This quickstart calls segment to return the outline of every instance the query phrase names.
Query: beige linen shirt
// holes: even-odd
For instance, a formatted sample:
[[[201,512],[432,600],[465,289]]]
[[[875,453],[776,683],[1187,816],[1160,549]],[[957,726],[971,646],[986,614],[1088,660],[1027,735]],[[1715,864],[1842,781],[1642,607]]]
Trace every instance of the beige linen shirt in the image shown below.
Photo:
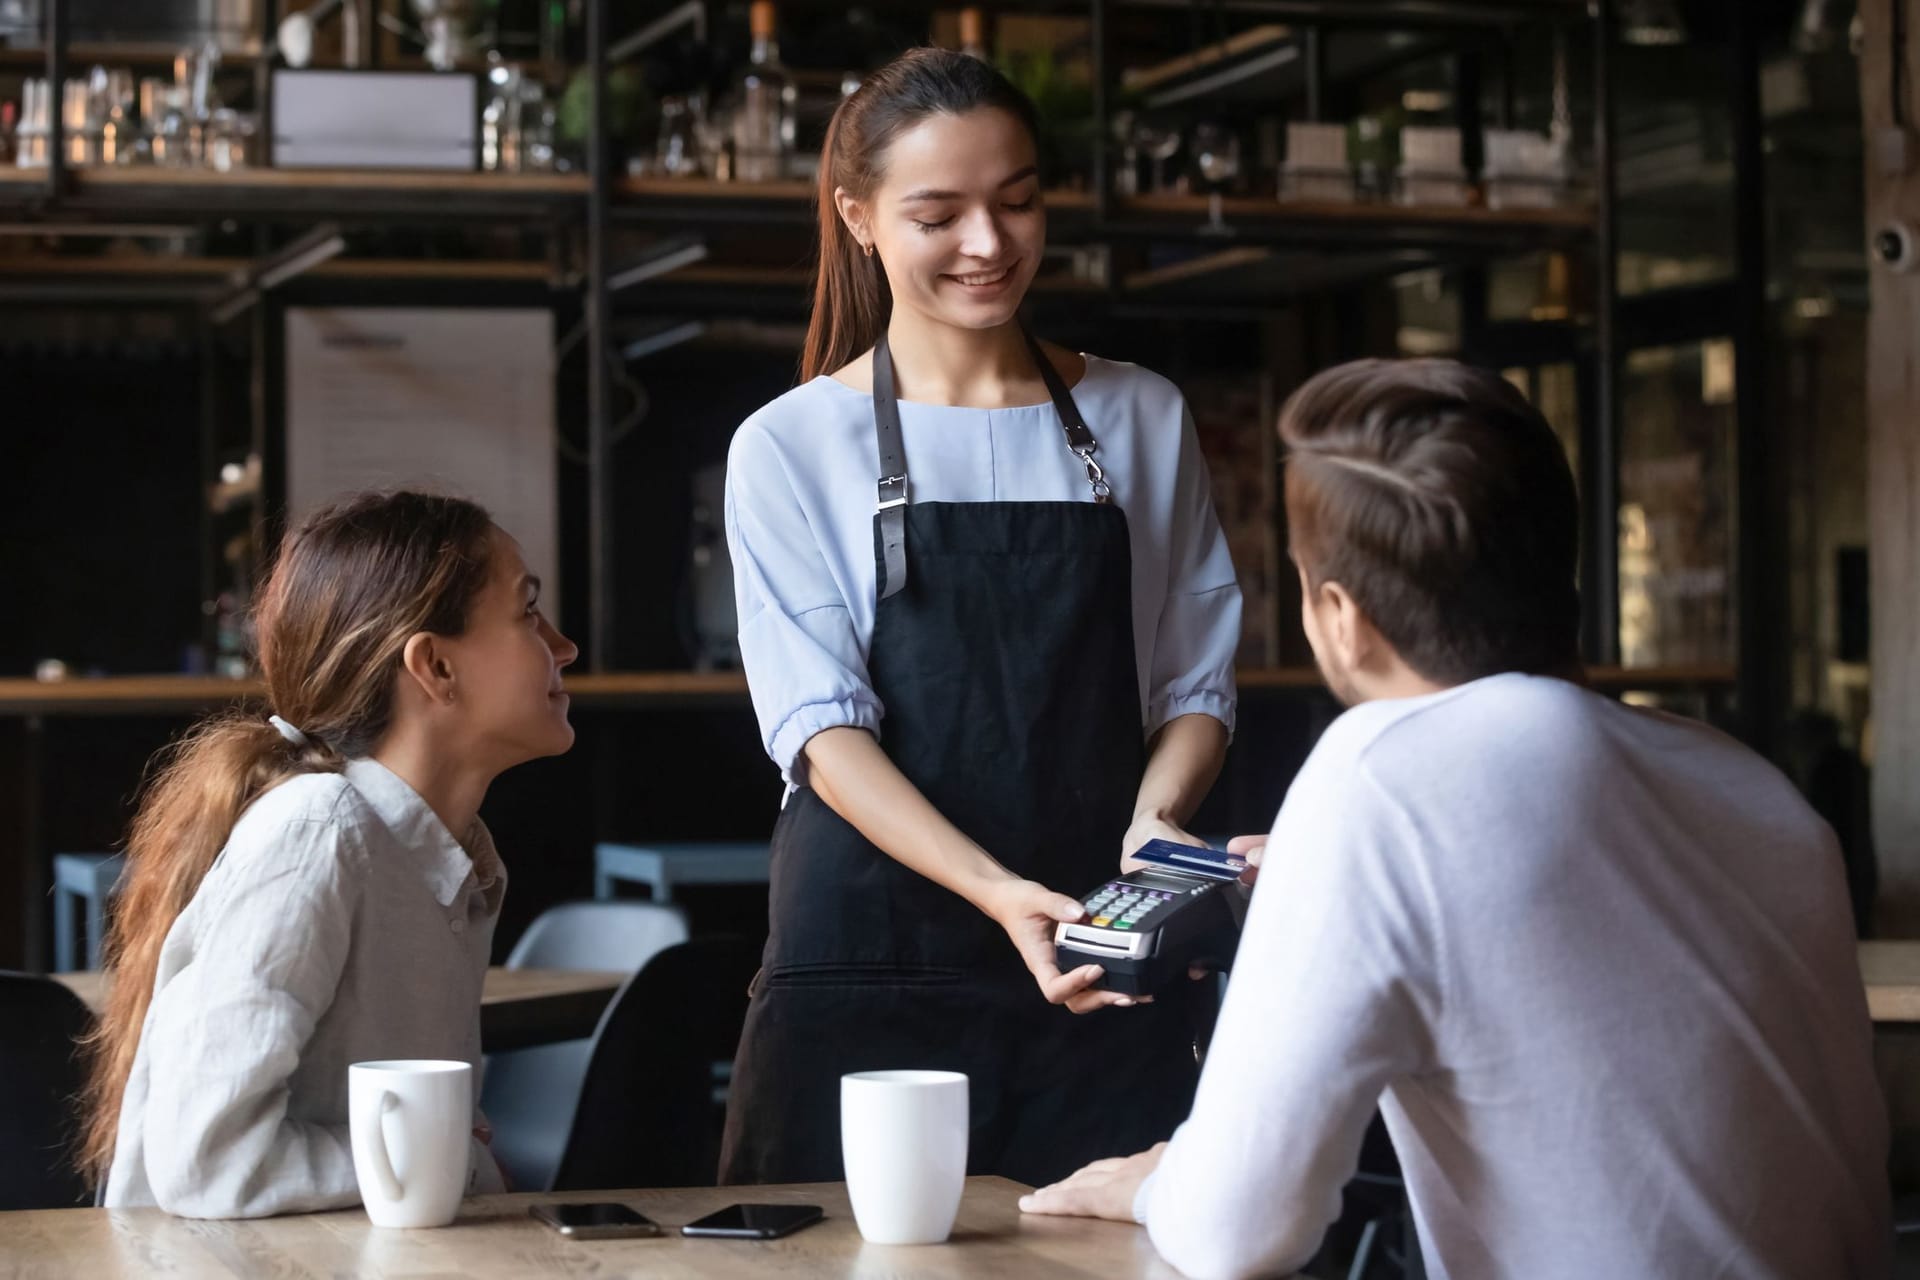
[[[347,1067],[358,1061],[413,1058],[464,1060],[473,1064],[477,1124],[481,1060],[478,1008],[506,877],[488,833],[477,820],[464,849],[409,784],[372,759],[351,760],[343,773],[302,775],[271,790],[247,808],[203,884],[164,939],[151,1002],[124,1097],[104,1203],[110,1207],[153,1205],[187,1217],[224,1218],[331,1209],[360,1203],[349,1139]],[[492,1158],[476,1142],[468,1181],[473,1191],[503,1190]]]

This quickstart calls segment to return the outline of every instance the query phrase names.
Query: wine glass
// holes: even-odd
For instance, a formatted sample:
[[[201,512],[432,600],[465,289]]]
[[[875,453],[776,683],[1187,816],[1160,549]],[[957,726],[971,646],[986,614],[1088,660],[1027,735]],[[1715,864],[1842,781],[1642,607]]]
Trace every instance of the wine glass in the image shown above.
[[[1213,123],[1202,123],[1195,128],[1190,142],[1195,164],[1200,176],[1209,186],[1209,219],[1201,229],[1203,234],[1228,235],[1233,232],[1222,220],[1223,189],[1240,174],[1241,165],[1239,137],[1229,127]]]
[[[1169,189],[1166,174],[1166,162],[1179,149],[1181,138],[1178,128],[1168,122],[1142,114],[1135,122],[1131,136],[1134,144],[1154,162],[1154,193],[1162,193]]]
[[[701,171],[701,150],[697,134],[704,112],[704,105],[698,94],[685,97],[663,97],[660,105],[661,117],[656,152],[656,171],[664,176],[678,178],[699,176]]]

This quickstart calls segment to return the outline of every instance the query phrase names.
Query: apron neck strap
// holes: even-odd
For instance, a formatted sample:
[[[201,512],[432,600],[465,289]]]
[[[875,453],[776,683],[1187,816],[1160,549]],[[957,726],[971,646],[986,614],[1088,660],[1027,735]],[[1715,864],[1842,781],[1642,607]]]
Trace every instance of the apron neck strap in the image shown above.
[[[877,510],[885,512],[903,505],[907,502],[907,471],[894,368],[888,337],[884,329],[874,347],[871,376],[875,426],[880,466]]]
[[[1081,415],[1071,394],[1038,341],[1022,323],[1021,334],[1046,387],[1067,438],[1069,449],[1083,459],[1097,449],[1097,442]]]
[[[876,510],[879,516],[882,551],[882,574],[879,593],[882,600],[903,588],[906,579],[904,507],[908,504],[909,485],[894,366],[887,332],[883,329],[874,346],[871,375],[875,430],[880,466]],[[1051,398],[1071,452],[1084,464],[1095,503],[1110,502],[1111,490],[1100,465],[1093,457],[1099,446],[1068,389],[1037,340],[1022,323],[1021,334]]]

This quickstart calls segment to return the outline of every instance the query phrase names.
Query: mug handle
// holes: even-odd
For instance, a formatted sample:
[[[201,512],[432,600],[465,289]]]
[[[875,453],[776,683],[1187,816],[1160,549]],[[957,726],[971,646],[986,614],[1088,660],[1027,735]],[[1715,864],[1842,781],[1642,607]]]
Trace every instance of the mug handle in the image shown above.
[[[368,1162],[381,1192],[387,1199],[397,1202],[403,1199],[404,1191],[393,1170],[388,1151],[385,1130],[385,1117],[400,1107],[399,1097],[390,1090],[382,1090],[367,1144]]]

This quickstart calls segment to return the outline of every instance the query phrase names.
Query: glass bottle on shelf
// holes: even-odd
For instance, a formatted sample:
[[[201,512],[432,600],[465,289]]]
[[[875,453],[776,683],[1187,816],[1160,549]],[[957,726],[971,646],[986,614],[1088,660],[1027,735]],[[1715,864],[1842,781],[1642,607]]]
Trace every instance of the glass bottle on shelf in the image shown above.
[[[985,32],[985,19],[983,10],[975,5],[961,9],[959,17],[959,27],[962,52],[983,62],[989,62]]]
[[[16,104],[11,101],[0,102],[0,167],[10,167],[14,165],[15,145],[15,120]]]
[[[794,140],[797,85],[780,63],[775,35],[775,7],[770,0],[755,0],[750,9],[751,50],[749,64],[736,76],[732,94],[733,173],[738,180],[754,182],[778,181],[788,175]]]
[[[1228,126],[1208,122],[1196,126],[1191,141],[1195,168],[1209,189],[1209,214],[1207,222],[1200,229],[1203,234],[1219,236],[1232,234],[1232,230],[1222,219],[1223,192],[1239,175],[1242,166],[1238,135]]]

